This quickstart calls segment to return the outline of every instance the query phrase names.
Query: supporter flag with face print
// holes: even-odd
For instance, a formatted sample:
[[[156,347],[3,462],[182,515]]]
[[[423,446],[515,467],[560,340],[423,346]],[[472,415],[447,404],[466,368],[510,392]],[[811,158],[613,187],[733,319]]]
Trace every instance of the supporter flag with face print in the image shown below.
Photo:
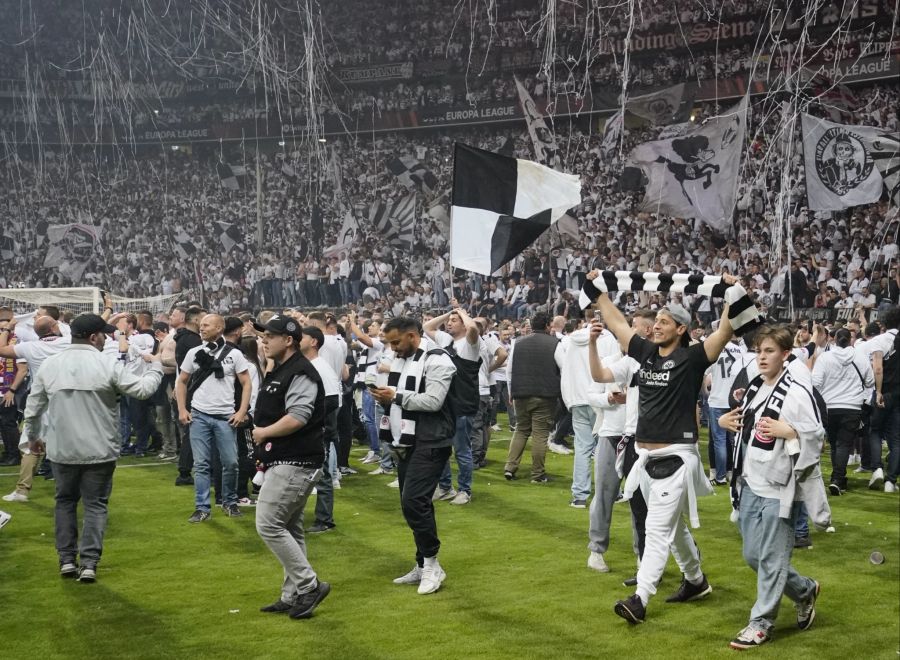
[[[882,128],[839,124],[805,114],[802,116],[803,144],[807,195],[809,209],[817,211],[831,211],[876,202],[885,194],[896,202],[900,164],[897,133],[889,133]]]
[[[47,235],[49,245],[44,262],[44,268],[54,268],[62,275],[73,281],[79,281],[91,260],[100,252],[100,227],[80,222],[48,226]]]
[[[552,130],[548,127],[543,115],[536,105],[533,99],[518,78],[514,78],[516,84],[520,102],[535,152],[535,160],[539,163],[556,168],[560,166],[558,143]]]
[[[684,82],[673,86],[644,95],[628,97],[625,106],[627,111],[651,122],[656,125],[665,125],[682,122],[688,119],[693,101],[693,94]]]
[[[725,234],[732,230],[732,216],[735,205],[741,156],[743,150],[747,112],[746,98],[735,106],[678,137],[648,142],[635,147],[628,156],[620,183],[623,189],[644,190],[643,197],[635,207],[639,211],[670,215],[683,218],[696,218]]]
[[[578,176],[559,172],[533,162],[503,156],[456,142],[454,151],[453,192],[451,211],[451,265],[455,267],[488,276],[519,254],[569,210],[581,203],[581,182]]]

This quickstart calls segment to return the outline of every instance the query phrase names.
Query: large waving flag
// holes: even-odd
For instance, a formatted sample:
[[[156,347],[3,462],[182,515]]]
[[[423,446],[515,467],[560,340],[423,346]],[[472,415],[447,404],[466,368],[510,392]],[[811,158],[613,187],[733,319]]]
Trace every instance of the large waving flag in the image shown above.
[[[528,131],[534,147],[537,162],[554,167],[558,167],[560,162],[559,157],[559,148],[554,134],[548,127],[543,115],[537,108],[532,98],[518,78],[514,77],[520,101],[526,121]]]
[[[506,157],[456,142],[454,154],[453,195],[451,211],[451,266],[486,275],[489,275],[520,253],[571,208],[581,203],[581,185],[579,176],[561,173],[534,162]]]
[[[370,219],[377,233],[392,246],[404,249],[412,249],[414,234],[416,203],[415,195],[406,195],[391,203],[380,201],[375,202],[370,209]]]
[[[726,232],[731,228],[736,195],[739,168],[746,126],[747,102],[745,97],[740,103],[716,117],[678,137],[648,142],[635,147],[628,156],[622,177],[622,188],[645,188],[644,198],[636,205],[639,211],[659,213],[684,218],[697,218],[721,232]]]

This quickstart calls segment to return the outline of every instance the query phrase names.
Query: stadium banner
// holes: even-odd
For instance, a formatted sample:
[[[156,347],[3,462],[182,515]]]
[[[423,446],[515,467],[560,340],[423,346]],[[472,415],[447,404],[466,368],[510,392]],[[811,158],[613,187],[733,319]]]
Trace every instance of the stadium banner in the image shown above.
[[[412,62],[406,62],[397,63],[375,64],[363,66],[349,67],[337,69],[336,76],[342,83],[364,83],[403,79],[409,79],[413,77],[414,66]]]

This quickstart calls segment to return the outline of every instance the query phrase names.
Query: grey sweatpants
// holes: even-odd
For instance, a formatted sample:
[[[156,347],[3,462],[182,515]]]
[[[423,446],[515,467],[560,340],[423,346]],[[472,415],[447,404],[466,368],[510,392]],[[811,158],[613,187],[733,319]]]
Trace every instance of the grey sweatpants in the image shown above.
[[[600,437],[595,448],[594,465],[595,495],[590,505],[589,512],[589,540],[588,547],[590,551],[603,554],[607,552],[609,545],[611,520],[613,509],[619,490],[620,480],[615,468],[616,454],[613,442],[618,443],[620,437],[611,438],[607,437]]]
[[[277,465],[267,469],[265,480],[259,494],[256,511],[256,528],[259,535],[283,566],[284,572],[281,601],[294,605],[298,595],[314,590],[317,584],[316,574],[307,560],[303,524],[304,509],[311,492],[322,475],[322,470],[284,465]]]

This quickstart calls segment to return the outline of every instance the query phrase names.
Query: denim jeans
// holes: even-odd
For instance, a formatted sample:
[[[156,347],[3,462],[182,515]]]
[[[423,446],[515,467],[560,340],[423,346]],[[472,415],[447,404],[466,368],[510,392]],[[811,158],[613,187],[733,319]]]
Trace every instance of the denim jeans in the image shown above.
[[[730,411],[726,408],[721,408],[709,407],[709,425],[711,442],[714,448],[715,464],[715,475],[717,480],[721,481],[726,478],[729,450],[733,442],[733,436],[718,424],[718,418]]]
[[[473,459],[471,441],[470,437],[473,425],[473,416],[459,416],[456,421],[456,432],[453,439],[453,451],[455,455],[458,468],[457,482],[459,491],[471,494],[473,467]],[[452,489],[452,474],[448,457],[440,477],[439,485],[444,490]]]
[[[298,596],[313,590],[317,584],[317,577],[307,559],[303,525],[304,509],[309,496],[321,476],[321,470],[284,465],[276,465],[267,470],[256,508],[256,528],[259,535],[281,564],[284,570],[281,599],[285,603],[294,604]]]
[[[102,554],[103,540],[108,518],[108,505],[116,462],[79,465],[55,463],[53,471],[55,479],[55,540],[60,563],[76,562],[76,549],[82,566],[96,566]],[[79,544],[77,508],[80,499],[83,506],[83,525]]]
[[[809,516],[804,501],[796,502],[794,501],[792,515],[795,519],[794,530],[795,537],[804,537],[809,536]]]
[[[367,388],[362,391],[363,417],[369,443],[370,451],[379,452],[379,442],[378,433],[379,421],[376,415],[376,403]]]
[[[237,449],[235,437],[235,429],[230,426],[227,420],[214,417],[198,411],[193,411],[190,429],[190,439],[194,460],[195,498],[195,508],[207,512],[211,511],[210,496],[211,466],[211,455],[213,444],[216,448],[222,464],[222,500],[224,507],[237,502],[236,488],[238,472]]]
[[[334,410],[326,416],[325,429],[325,441],[327,449],[326,456],[322,470],[322,475],[317,484],[317,494],[315,510],[315,522],[330,526],[334,526],[333,513],[334,495],[333,480],[337,470],[337,458],[336,443],[338,442],[337,427],[338,410]]]
[[[124,395],[120,397],[119,408],[119,429],[121,441],[121,448],[124,449],[129,445],[131,433],[131,422],[128,404],[130,398]]]
[[[791,519],[779,518],[780,500],[759,497],[746,485],[741,492],[739,522],[743,543],[743,555],[747,563],[757,574],[757,599],[751,610],[750,621],[768,632],[773,628],[777,617],[782,595],[787,595],[794,603],[805,601],[811,597],[815,589],[814,581],[799,574],[790,564],[793,549],[796,507],[792,511]]]
[[[574,454],[573,475],[571,491],[573,500],[587,500],[591,494],[591,459],[598,441],[593,435],[593,429],[596,418],[596,414],[590,405],[578,405],[571,408],[572,424],[574,435]]]

